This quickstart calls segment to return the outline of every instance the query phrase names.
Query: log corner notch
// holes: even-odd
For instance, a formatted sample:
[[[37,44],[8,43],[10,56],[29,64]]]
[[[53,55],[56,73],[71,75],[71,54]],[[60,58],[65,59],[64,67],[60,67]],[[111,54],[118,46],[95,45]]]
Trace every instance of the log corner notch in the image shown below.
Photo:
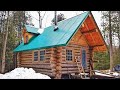
[[[54,76],[55,78],[53,79],[61,79],[61,52],[62,48],[60,47],[57,47],[53,48],[53,52],[52,56],[53,54],[51,61],[51,65],[55,67],[52,67],[53,74],[56,74]]]

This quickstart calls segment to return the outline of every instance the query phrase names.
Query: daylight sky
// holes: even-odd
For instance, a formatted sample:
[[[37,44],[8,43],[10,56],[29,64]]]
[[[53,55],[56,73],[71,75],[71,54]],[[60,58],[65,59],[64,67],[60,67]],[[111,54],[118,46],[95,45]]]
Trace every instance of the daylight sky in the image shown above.
[[[44,28],[51,25],[51,21],[54,17],[54,11],[42,11],[41,14],[41,16],[43,16],[45,12],[45,15],[42,22],[42,27]],[[63,13],[66,19],[77,15],[83,13],[83,11],[57,11],[57,14],[62,13]],[[30,11],[30,13],[32,17],[32,21],[36,28],[37,27],[38,28],[39,27],[39,23],[38,18],[39,20],[38,12],[36,11]],[[92,11],[93,17],[94,15],[95,21],[96,21],[99,28],[101,28],[101,24],[100,26],[101,22],[101,16],[100,12],[96,11]]]

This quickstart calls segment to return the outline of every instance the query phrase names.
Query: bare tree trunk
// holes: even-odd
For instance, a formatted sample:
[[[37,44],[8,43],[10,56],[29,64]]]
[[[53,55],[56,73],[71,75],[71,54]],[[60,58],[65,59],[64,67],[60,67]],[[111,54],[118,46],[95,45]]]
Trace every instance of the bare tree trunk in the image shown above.
[[[3,43],[3,45],[4,43],[3,48],[2,61],[2,68],[1,73],[4,73],[5,71],[5,59],[6,47],[8,34],[9,22],[9,10],[8,12],[7,25],[5,36],[5,39]]]
[[[110,55],[110,69],[112,72],[113,68],[113,53],[112,40],[112,36],[111,23],[111,11],[109,11],[109,34],[110,46],[110,51],[109,49]]]
[[[119,30],[118,34],[119,44],[119,52],[120,50],[120,11],[118,12],[119,16]]]
[[[38,11],[39,17],[39,28],[42,28],[42,22],[41,17],[41,13],[42,12]]]

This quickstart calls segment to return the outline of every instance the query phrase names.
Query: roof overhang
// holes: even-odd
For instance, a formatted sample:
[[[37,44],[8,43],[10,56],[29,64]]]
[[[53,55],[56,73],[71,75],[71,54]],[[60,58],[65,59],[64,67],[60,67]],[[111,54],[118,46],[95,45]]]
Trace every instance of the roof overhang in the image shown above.
[[[86,19],[83,23],[81,27],[80,28],[81,32],[84,36],[87,42],[90,47],[94,47],[93,48],[94,53],[96,51],[103,51],[101,52],[105,51],[109,50],[108,49],[106,44],[103,38],[99,28],[98,29],[97,23],[96,23],[94,18],[91,12],[90,13]]]

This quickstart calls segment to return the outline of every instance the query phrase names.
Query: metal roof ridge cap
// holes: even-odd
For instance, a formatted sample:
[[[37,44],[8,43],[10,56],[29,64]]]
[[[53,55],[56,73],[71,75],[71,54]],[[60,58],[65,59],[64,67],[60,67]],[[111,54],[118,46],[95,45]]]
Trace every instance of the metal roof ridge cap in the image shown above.
[[[81,13],[77,15],[71,17],[67,19],[65,19],[61,21],[57,22],[59,23],[66,20],[73,18],[80,15],[88,12],[89,14],[89,11],[87,11],[82,13]]]

